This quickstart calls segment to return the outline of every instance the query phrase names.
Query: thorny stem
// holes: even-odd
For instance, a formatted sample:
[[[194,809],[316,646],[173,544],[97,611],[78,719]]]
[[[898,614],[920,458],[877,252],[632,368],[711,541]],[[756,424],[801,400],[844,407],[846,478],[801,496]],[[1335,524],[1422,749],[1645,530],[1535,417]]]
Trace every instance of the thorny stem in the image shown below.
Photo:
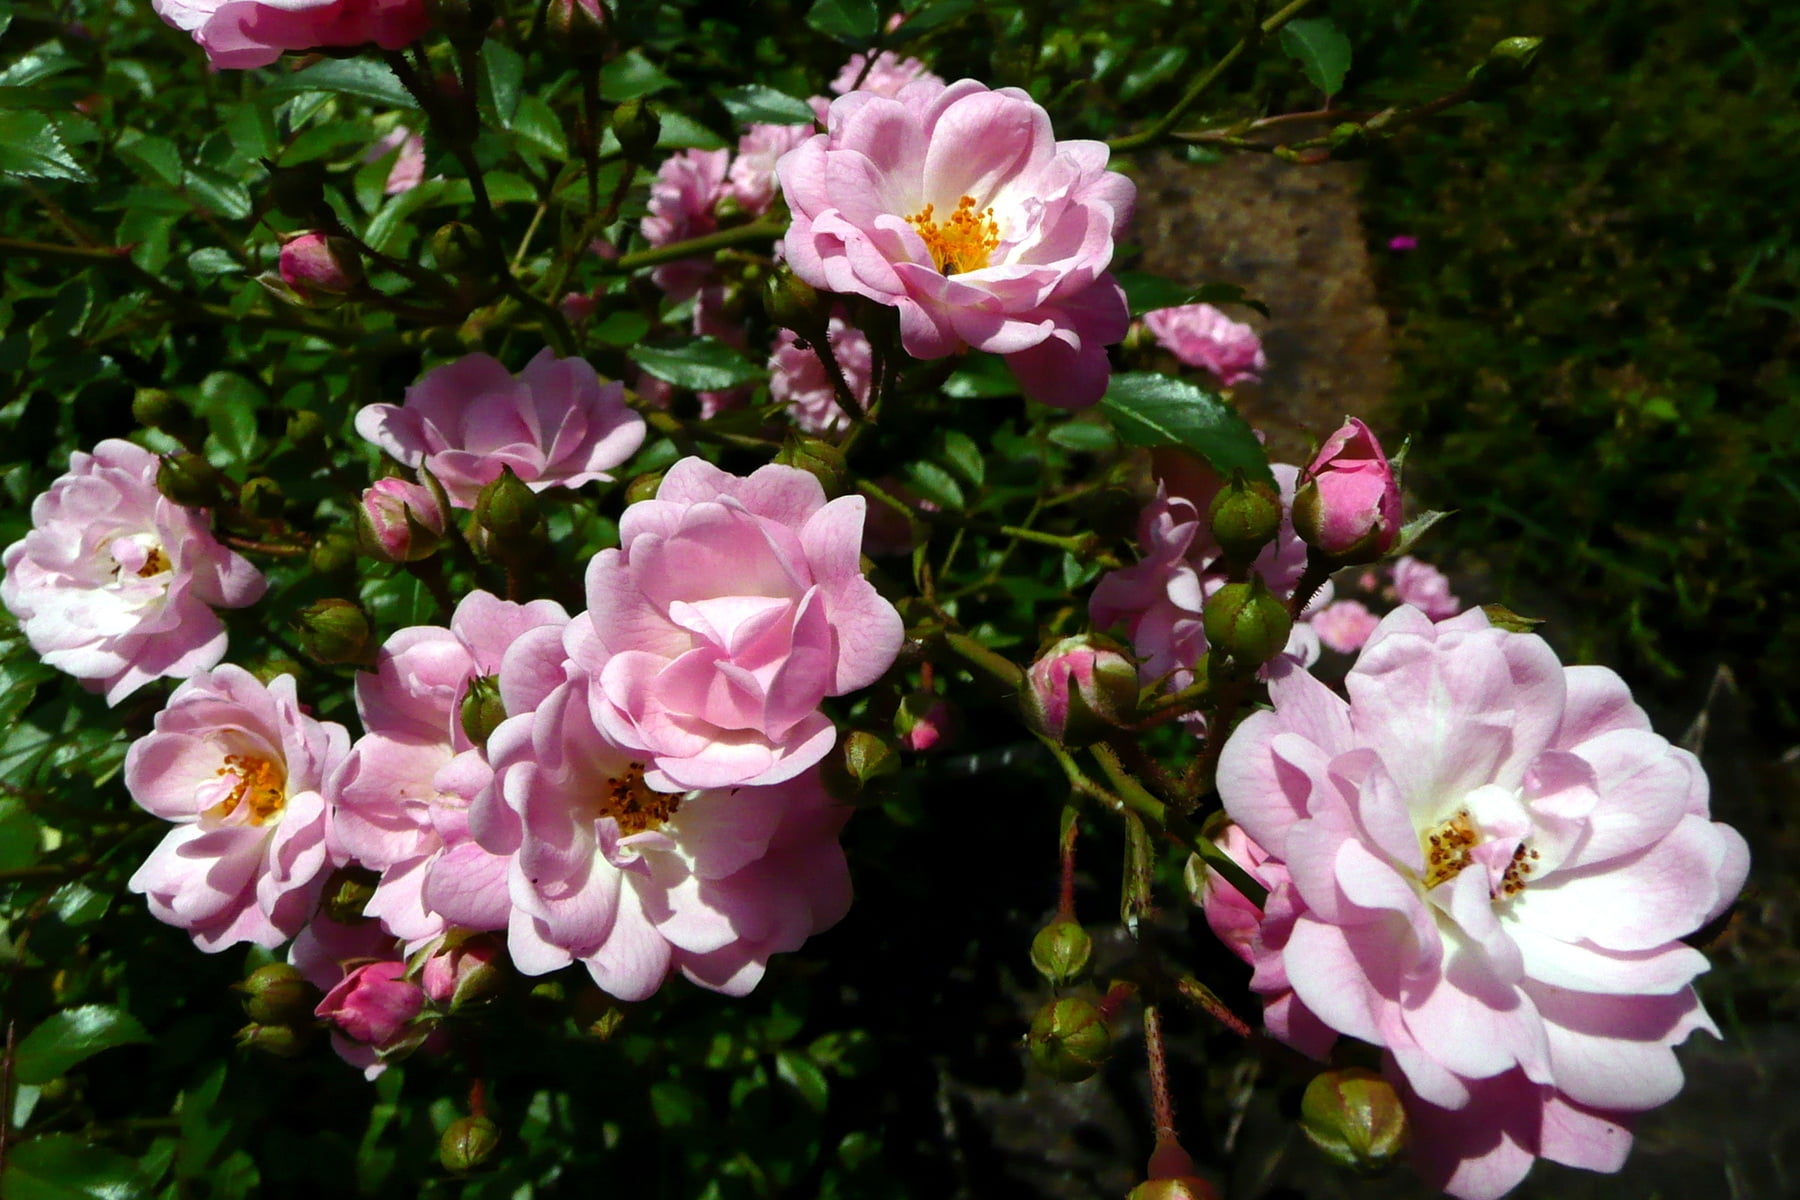
[[[1167,1060],[1160,1013],[1154,1004],[1145,1004],[1143,1011],[1143,1024],[1155,1133],[1158,1141],[1176,1138],[1174,1110],[1168,1075]]]
[[[1191,976],[1184,976],[1176,981],[1176,991],[1185,1000],[1205,1012],[1240,1037],[1249,1038],[1252,1032],[1249,1026],[1234,1013],[1207,987]]]
[[[1079,809],[1073,802],[1064,804],[1061,821],[1060,854],[1060,881],[1057,917],[1058,921],[1072,921],[1076,920],[1075,895],[1076,849],[1079,836]]]
[[[1110,141],[1109,148],[1115,152],[1133,151],[1155,143],[1166,136],[1206,90],[1249,49],[1265,37],[1276,32],[1308,7],[1313,0],[1294,0],[1262,22],[1243,37],[1220,59],[1198,77],[1185,94],[1164,114],[1144,130]]]

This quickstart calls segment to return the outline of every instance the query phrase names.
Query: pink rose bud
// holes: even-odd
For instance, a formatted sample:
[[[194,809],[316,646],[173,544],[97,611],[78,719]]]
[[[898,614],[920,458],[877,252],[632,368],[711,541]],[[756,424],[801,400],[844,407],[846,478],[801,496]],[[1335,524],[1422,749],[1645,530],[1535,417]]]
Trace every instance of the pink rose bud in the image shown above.
[[[362,548],[374,557],[397,563],[420,561],[437,551],[447,527],[447,518],[442,505],[430,488],[393,477],[379,480],[363,493],[358,525]]]
[[[426,997],[419,985],[404,978],[407,965],[398,961],[379,961],[365,964],[353,970],[327,994],[314,1011],[316,1016],[329,1022],[350,1041],[381,1048],[397,1041],[408,1024],[422,1012]]]
[[[354,246],[346,240],[314,231],[295,237],[282,246],[279,257],[279,269],[282,279],[304,299],[313,300],[319,295],[338,296],[350,293],[362,284],[363,272],[360,258]]]
[[[1135,715],[1139,687],[1136,666],[1107,640],[1091,637],[1068,637],[1056,643],[1028,668],[1028,688],[1020,698],[1027,725],[1038,733],[1070,745],[1087,745],[1104,735],[1107,730],[1130,721]]]
[[[1324,444],[1306,472],[1293,504],[1293,524],[1302,540],[1334,561],[1344,565],[1374,561],[1391,549],[1399,535],[1402,517],[1399,488],[1380,444],[1362,421],[1352,418]]]
[[[420,978],[425,993],[433,1001],[455,1011],[472,1002],[493,994],[501,980],[500,952],[493,939],[483,936],[470,939],[457,946],[434,955],[425,962]]]
[[[935,693],[922,691],[907,694],[903,699],[895,717],[895,731],[902,746],[912,753],[923,753],[943,745],[955,735],[955,715],[948,703]]]

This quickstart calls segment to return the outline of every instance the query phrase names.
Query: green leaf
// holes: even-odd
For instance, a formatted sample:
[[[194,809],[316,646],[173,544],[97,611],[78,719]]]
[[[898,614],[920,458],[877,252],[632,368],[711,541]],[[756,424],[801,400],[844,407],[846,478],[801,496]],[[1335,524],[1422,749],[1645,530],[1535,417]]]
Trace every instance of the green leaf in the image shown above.
[[[797,1091],[808,1109],[816,1114],[823,1114],[829,1105],[829,1084],[823,1072],[803,1054],[792,1050],[783,1050],[776,1054],[777,1077]]]
[[[652,1113],[658,1126],[664,1129],[678,1128],[695,1124],[706,1111],[706,1105],[694,1091],[674,1080],[659,1080],[651,1085],[649,1095]]]
[[[940,457],[957,475],[976,488],[981,488],[985,477],[985,465],[980,448],[973,438],[964,433],[954,430],[946,430],[942,436],[942,449]]]
[[[957,20],[976,9],[975,0],[940,0],[940,2],[923,8],[909,16],[901,26],[890,34],[887,40],[889,45],[897,46]]]
[[[57,889],[50,899],[50,908],[64,924],[73,925],[89,924],[103,916],[110,905],[112,897],[96,890],[79,881],[72,881]]]
[[[610,346],[629,346],[641,340],[649,332],[650,322],[643,315],[633,311],[621,310],[609,314],[588,332],[593,339]]]
[[[1341,90],[1352,59],[1351,43],[1329,17],[1314,17],[1293,20],[1281,29],[1280,39],[1283,50],[1299,63],[1308,80],[1328,97],[1334,96]]]
[[[233,144],[243,153],[251,157],[272,158],[276,156],[279,146],[273,117],[267,106],[254,103],[244,103],[234,109],[225,126]]]
[[[815,120],[815,113],[807,102],[770,87],[758,85],[749,85],[727,90],[719,94],[719,100],[738,124],[812,125]]]
[[[52,1015],[34,1029],[16,1047],[15,1074],[22,1083],[45,1084],[101,1051],[120,1045],[149,1042],[149,1036],[137,1020],[121,1009],[97,1004],[66,1010]]]
[[[191,253],[186,260],[189,270],[197,276],[213,276],[236,273],[240,270],[239,264],[228,251],[221,247],[204,247]]]
[[[1115,374],[1100,405],[1123,440],[1136,446],[1183,448],[1202,457],[1221,473],[1242,469],[1248,478],[1273,484],[1265,453],[1250,427],[1239,414],[1215,394],[1189,382],[1154,373]]]
[[[242,376],[231,372],[220,371],[209,374],[201,383],[195,410],[205,421],[209,429],[209,440],[235,463],[251,462],[256,452],[256,416],[263,399],[261,390]]]
[[[481,54],[485,69],[481,74],[482,99],[490,104],[501,127],[510,128],[519,105],[524,74],[524,61],[517,52],[499,42],[487,41],[482,44]]]
[[[674,85],[675,81],[653,64],[637,50],[632,50],[606,64],[599,73],[599,93],[602,99],[615,104],[653,94]]]
[[[9,110],[0,112],[0,172],[16,176],[89,182],[91,178],[69,153],[53,121],[42,113]]]
[[[233,220],[243,220],[252,213],[252,201],[248,191],[241,183],[218,172],[196,166],[190,166],[185,175],[183,189],[189,199],[211,212]]]
[[[18,800],[0,795],[0,870],[13,870],[34,865],[37,857],[39,841],[39,822]]]
[[[1085,453],[1103,453],[1112,449],[1116,444],[1116,439],[1111,429],[1103,425],[1081,420],[1074,420],[1050,428],[1046,435],[1052,443],[1073,451]]]
[[[662,113],[661,131],[657,143],[657,149],[685,149],[689,148],[707,150],[723,148],[729,144],[716,133],[686,115],[675,112]],[[617,149],[616,138],[612,148]],[[612,136],[609,128],[608,137]]]
[[[268,102],[307,92],[353,95],[395,108],[417,109],[417,102],[385,63],[366,58],[329,59],[297,72],[281,76],[269,83],[260,85],[261,98]]]
[[[1252,297],[1239,285],[1218,282],[1208,283],[1196,289],[1187,287],[1166,278],[1141,272],[1120,272],[1115,276],[1126,294],[1131,313],[1135,317],[1163,308],[1179,307],[1194,303],[1223,304],[1238,304],[1254,309],[1267,318],[1269,310],[1263,302]]]
[[[549,105],[538,96],[527,94],[521,96],[511,127],[515,135],[533,147],[559,158],[566,158],[568,154],[567,143],[561,123]]]
[[[4,1175],[0,1177],[0,1200],[134,1200],[146,1194],[133,1161],[113,1151],[91,1145],[71,1133],[35,1137],[9,1147]]]
[[[638,345],[628,351],[629,356],[653,376],[673,385],[696,391],[722,390],[766,377],[766,371],[746,358],[734,348],[711,338],[702,338],[677,348],[661,348]]]
[[[959,369],[942,385],[943,394],[956,399],[986,399],[1019,395],[1019,385],[1000,357],[984,354],[969,354]]]
[[[119,156],[144,170],[155,181],[172,188],[180,188],[183,176],[182,154],[174,143],[165,138],[150,136],[140,136],[128,142],[122,140],[118,147]]]
[[[907,478],[912,487],[923,497],[942,507],[961,511],[966,507],[966,499],[961,487],[950,473],[934,463],[922,461],[908,465]]]
[[[817,0],[805,17],[806,23],[814,30],[843,42],[853,44],[871,42],[880,33],[881,17],[874,0]]]

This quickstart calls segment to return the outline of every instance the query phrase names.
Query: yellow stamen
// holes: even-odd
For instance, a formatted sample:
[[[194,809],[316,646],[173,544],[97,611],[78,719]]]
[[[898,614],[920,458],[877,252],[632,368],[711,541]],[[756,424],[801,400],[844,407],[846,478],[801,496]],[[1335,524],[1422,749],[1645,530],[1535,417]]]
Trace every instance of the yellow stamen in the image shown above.
[[[140,577],[148,578],[165,572],[170,569],[170,562],[160,547],[152,546],[149,551],[144,563],[136,573]]]
[[[233,754],[225,756],[224,763],[216,772],[220,777],[235,776],[236,782],[228,796],[210,809],[207,815],[221,819],[228,818],[244,806],[247,823],[259,826],[280,815],[285,807],[285,772],[269,760],[254,756]]]
[[[1480,838],[1470,814],[1464,809],[1427,833],[1422,841],[1425,857],[1424,887],[1429,890],[1454,877],[1472,862],[1471,850],[1479,843]]]
[[[598,816],[614,818],[622,835],[627,836],[661,827],[679,808],[681,795],[657,792],[647,787],[644,781],[644,766],[633,762],[628,766],[624,774],[607,782],[600,804]]]
[[[934,220],[935,205],[928,203],[917,213],[906,218],[923,239],[937,268],[946,276],[987,267],[999,242],[999,230],[991,206],[976,212],[974,199],[966,195],[959,199],[956,209],[941,225]]]

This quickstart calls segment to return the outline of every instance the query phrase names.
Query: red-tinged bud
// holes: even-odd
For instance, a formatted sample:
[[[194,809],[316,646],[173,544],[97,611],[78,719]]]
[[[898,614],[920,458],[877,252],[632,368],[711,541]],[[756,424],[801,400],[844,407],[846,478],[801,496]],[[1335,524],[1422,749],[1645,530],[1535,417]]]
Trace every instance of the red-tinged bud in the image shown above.
[[[358,515],[358,543],[365,553],[384,561],[399,563],[420,561],[436,552],[441,545],[447,526],[447,518],[439,499],[430,488],[393,477],[379,480],[363,493]]]
[[[1212,1184],[1199,1177],[1190,1175],[1153,1179],[1140,1184],[1128,1194],[1127,1200],[1219,1200],[1219,1194]]]
[[[297,969],[287,963],[271,963],[259,968],[239,983],[232,985],[233,989],[243,993],[246,1014],[259,1025],[290,1025],[310,1020],[318,995],[317,990],[305,980]]]
[[[1203,612],[1203,627],[1208,643],[1241,664],[1262,664],[1282,652],[1291,631],[1292,621],[1284,603],[1270,592],[1259,575],[1252,573],[1248,582],[1226,584],[1206,600]]]
[[[399,961],[379,961],[364,964],[349,972],[315,1008],[314,1015],[328,1022],[348,1040],[381,1049],[400,1041],[408,1025],[422,1012],[426,999],[425,992],[418,984],[405,978],[406,965]]]
[[[1053,1078],[1063,1082],[1079,1082],[1094,1075],[1111,1055],[1112,1033],[1097,1008],[1089,1001],[1075,997],[1062,997],[1051,1001],[1038,1011],[1027,1036],[1027,1048],[1035,1065]]]
[[[901,746],[912,753],[923,753],[942,749],[954,740],[958,723],[955,712],[949,703],[935,692],[911,692],[903,698],[896,712],[894,728]]]
[[[491,1161],[501,1141],[500,1129],[493,1121],[485,1117],[469,1116],[454,1121],[445,1130],[439,1142],[439,1160],[446,1170],[458,1175],[470,1173],[481,1168]]]
[[[1027,671],[1027,687],[1019,698],[1026,725],[1035,732],[1070,746],[1088,745],[1136,718],[1139,688],[1136,668],[1113,642],[1094,635],[1064,638],[1045,651]]]
[[[1355,1068],[1323,1072],[1312,1080],[1301,1098],[1301,1126],[1308,1139],[1331,1159],[1341,1165],[1372,1175],[1392,1165],[1408,1143],[1408,1128],[1405,1110],[1393,1086],[1374,1071]]]
[[[655,498],[664,477],[664,472],[657,471],[643,474],[636,477],[629,482],[625,491],[625,501],[628,505]]]
[[[431,1000],[451,1012],[457,1012],[467,1005],[492,996],[498,991],[504,980],[501,951],[495,939],[488,935],[477,935],[435,954],[425,962],[420,974],[420,983]]]
[[[1401,532],[1402,508],[1398,485],[1379,442],[1360,420],[1352,418],[1323,445],[1304,475],[1293,505],[1293,525],[1302,540],[1339,566],[1375,561],[1393,547]]]
[[[278,269],[283,280],[303,299],[317,303],[321,297],[340,297],[355,291],[364,279],[360,257],[354,245],[347,240],[315,231],[296,236],[281,247]]]
[[[1092,939],[1078,922],[1064,919],[1055,921],[1041,929],[1034,937],[1030,950],[1030,957],[1035,967],[1052,986],[1061,988],[1080,981],[1087,974],[1092,952]]]

